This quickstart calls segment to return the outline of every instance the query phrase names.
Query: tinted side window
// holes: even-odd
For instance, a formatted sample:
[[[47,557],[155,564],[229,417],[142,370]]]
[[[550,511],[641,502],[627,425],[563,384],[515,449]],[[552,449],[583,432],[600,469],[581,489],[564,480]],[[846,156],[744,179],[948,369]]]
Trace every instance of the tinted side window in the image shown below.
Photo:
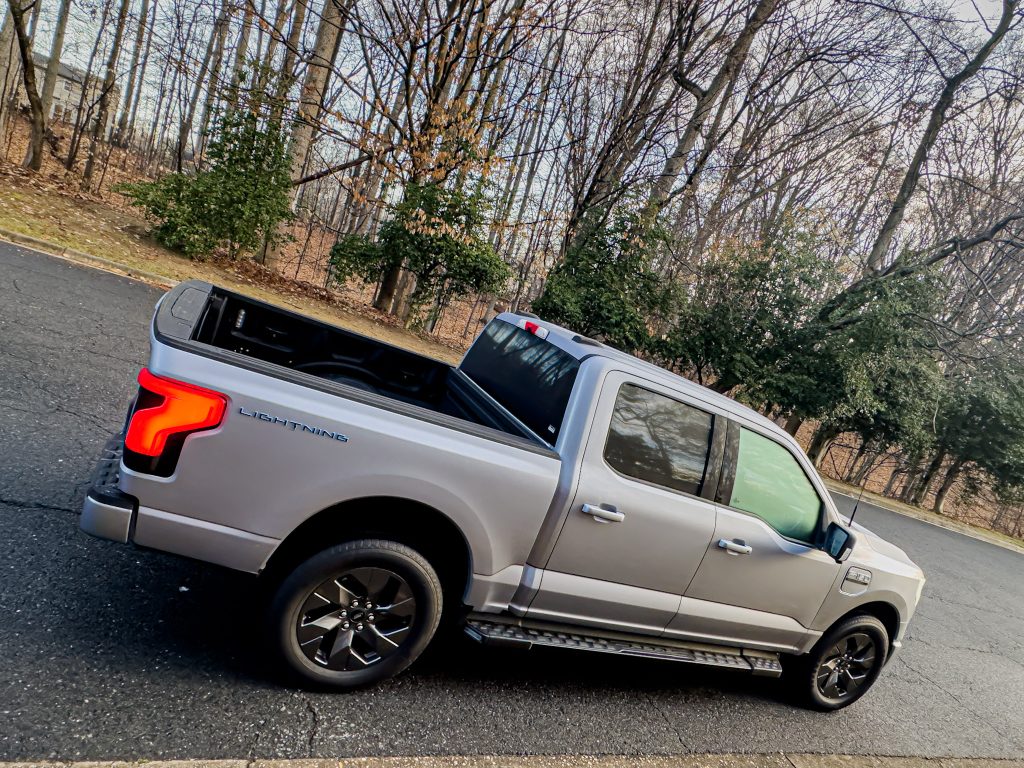
[[[735,481],[729,506],[757,515],[784,536],[806,542],[813,542],[817,530],[822,502],[797,460],[785,447],[757,433],[741,428]]]
[[[624,384],[618,392],[604,454],[609,465],[622,474],[672,489],[696,495],[700,492],[707,464],[713,418],[710,414],[672,399],[633,385]]]

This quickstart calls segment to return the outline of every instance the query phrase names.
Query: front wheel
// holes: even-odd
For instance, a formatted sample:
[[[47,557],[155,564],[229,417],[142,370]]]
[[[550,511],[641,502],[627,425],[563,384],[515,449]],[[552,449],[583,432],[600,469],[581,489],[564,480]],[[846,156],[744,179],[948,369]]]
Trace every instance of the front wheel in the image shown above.
[[[863,696],[878,678],[887,655],[889,639],[884,625],[877,618],[867,615],[857,615],[840,622],[823,636],[808,655],[797,660],[793,682],[795,694],[803,705],[822,711],[834,711],[848,706]]]
[[[348,689],[372,684],[398,674],[412,663],[428,645],[437,628],[442,609],[442,589],[434,569],[417,551],[397,542],[374,539],[349,542],[323,551],[303,562],[277,587],[269,604],[268,618],[272,643],[288,669],[303,683],[323,688]]]

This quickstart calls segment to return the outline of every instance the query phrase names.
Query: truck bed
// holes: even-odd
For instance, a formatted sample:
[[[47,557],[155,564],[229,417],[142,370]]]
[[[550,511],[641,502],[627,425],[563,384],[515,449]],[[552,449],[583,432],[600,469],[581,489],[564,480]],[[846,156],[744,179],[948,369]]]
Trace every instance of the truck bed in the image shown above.
[[[155,330],[177,345],[192,343],[201,348],[218,350],[277,367],[281,372],[288,371],[313,376],[339,386],[337,392],[351,396],[369,394],[374,399],[415,406],[433,413],[488,428],[546,447],[545,443],[492,399],[456,367],[302,315],[201,282],[179,284],[162,302]]]

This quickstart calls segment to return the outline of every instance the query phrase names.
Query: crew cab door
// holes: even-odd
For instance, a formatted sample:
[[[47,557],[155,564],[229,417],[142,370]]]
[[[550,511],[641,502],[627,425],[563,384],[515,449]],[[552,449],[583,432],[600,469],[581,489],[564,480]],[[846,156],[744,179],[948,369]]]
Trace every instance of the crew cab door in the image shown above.
[[[526,613],[529,617],[658,635],[677,613],[680,599],[706,551],[715,528],[715,505],[700,493],[713,493],[724,444],[726,420],[685,401],[655,384],[613,370],[606,376],[582,457],[579,481],[573,502],[543,572],[537,594]]]
[[[840,564],[816,546],[824,526],[825,504],[808,475],[810,470],[787,446],[764,433],[730,422],[723,471],[718,497],[720,501],[713,538],[680,606],[680,613],[670,626],[667,634],[698,635],[750,647],[799,645],[806,636],[805,627],[809,626],[838,576]]]

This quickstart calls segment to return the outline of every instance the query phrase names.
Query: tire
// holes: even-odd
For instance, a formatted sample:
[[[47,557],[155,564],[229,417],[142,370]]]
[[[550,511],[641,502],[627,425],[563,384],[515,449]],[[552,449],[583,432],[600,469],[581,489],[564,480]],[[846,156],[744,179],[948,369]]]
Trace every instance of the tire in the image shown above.
[[[267,614],[271,643],[286,669],[300,684],[321,689],[350,689],[370,685],[395,676],[410,666],[429,644],[436,631],[442,611],[442,587],[434,569],[418,552],[403,544],[388,540],[368,539],[341,544],[315,554],[295,568],[273,591]]]
[[[795,659],[791,681],[792,691],[802,706],[820,711],[835,711],[848,706],[863,696],[876,681],[883,667],[889,647],[888,633],[881,621],[871,615],[855,615],[838,623],[829,630],[806,656]]]

